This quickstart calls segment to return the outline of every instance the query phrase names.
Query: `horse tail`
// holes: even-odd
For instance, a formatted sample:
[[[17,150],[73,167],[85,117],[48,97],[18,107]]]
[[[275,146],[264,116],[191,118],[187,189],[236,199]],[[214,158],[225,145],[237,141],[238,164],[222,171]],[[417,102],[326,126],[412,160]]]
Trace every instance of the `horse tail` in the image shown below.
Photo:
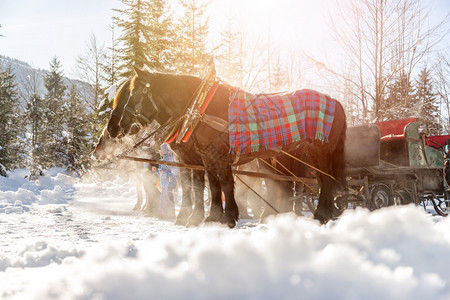
[[[332,154],[332,162],[331,160],[332,167],[332,171],[333,175],[338,182],[341,188],[346,189],[347,187],[346,177],[345,150],[345,145],[347,125],[346,120],[345,112],[341,104],[336,100],[336,106],[337,110],[336,112],[340,115],[335,115],[335,118],[337,118],[339,123],[337,124],[341,124],[341,128],[337,142],[334,150]]]

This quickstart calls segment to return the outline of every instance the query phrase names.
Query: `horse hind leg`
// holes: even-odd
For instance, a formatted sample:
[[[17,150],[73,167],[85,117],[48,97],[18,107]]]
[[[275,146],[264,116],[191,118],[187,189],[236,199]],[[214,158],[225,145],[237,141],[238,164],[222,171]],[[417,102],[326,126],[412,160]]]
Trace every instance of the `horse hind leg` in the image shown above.
[[[316,211],[313,217],[323,223],[325,223],[333,217],[333,209],[334,193],[339,185],[345,190],[347,187],[345,172],[345,161],[344,152],[347,127],[345,113],[343,108],[338,101],[337,103],[335,116],[329,138],[329,144],[334,146],[326,157],[325,161],[322,161],[322,170],[327,170],[327,173],[332,175],[335,179],[333,179],[325,175],[320,175],[321,189],[319,197],[319,203]]]
[[[220,183],[225,196],[225,212],[221,221],[222,223],[227,225],[231,228],[235,227],[237,222],[239,219],[239,210],[235,200],[234,193],[234,181],[231,166],[227,166],[223,173],[219,177]]]
[[[332,154],[332,173],[336,180],[338,181],[334,183],[339,185],[341,189],[346,190],[347,188],[346,174],[345,153],[346,126],[345,122],[342,129],[335,149]]]
[[[323,175],[319,175],[320,183],[320,191],[318,204],[317,208],[314,213],[314,219],[318,220],[322,224],[324,224],[332,218],[332,214],[333,212],[332,208],[333,202],[333,180],[329,176]]]
[[[211,172],[207,171],[210,193],[210,202],[211,202],[209,215],[205,221],[208,222],[220,222],[224,214],[222,202],[222,192],[220,183],[218,177]]]
[[[192,185],[193,191],[193,197],[192,201],[194,205],[192,213],[189,217],[189,221],[187,225],[189,227],[194,227],[200,225],[204,221],[205,217],[204,195],[205,181],[205,171],[193,171],[193,181]]]
[[[344,110],[341,104],[337,101],[335,116],[329,138],[329,143],[335,147],[331,149],[331,173],[337,181],[333,183],[345,191],[347,188],[346,175],[345,152],[345,145],[347,126],[346,122],[346,118]]]
[[[182,201],[180,209],[176,219],[175,225],[187,226],[189,219],[192,212],[192,195],[191,174],[191,170],[185,169],[180,169],[179,177],[182,190]]]
[[[137,195],[137,199],[136,203],[133,208],[133,210],[141,210],[142,205],[143,201],[142,181],[137,177],[140,175],[133,175],[133,182],[134,180]]]
[[[145,204],[142,209],[144,216],[149,217],[156,217],[157,215],[158,206],[160,198],[160,193],[156,187],[157,181],[156,174],[155,174],[148,171],[143,173],[143,186],[145,193]]]

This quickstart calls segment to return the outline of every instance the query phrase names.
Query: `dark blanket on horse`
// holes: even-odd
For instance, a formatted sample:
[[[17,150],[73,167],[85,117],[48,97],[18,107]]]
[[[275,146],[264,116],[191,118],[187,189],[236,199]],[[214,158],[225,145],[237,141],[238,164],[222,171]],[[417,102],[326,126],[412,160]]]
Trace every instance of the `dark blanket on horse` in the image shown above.
[[[270,149],[276,150],[285,145],[302,140],[309,139],[327,142],[334,116],[335,106],[336,101],[328,96],[309,89],[304,89],[286,94],[250,94],[237,87],[231,99],[228,111],[229,119],[229,140],[232,153],[237,153],[241,154]]]

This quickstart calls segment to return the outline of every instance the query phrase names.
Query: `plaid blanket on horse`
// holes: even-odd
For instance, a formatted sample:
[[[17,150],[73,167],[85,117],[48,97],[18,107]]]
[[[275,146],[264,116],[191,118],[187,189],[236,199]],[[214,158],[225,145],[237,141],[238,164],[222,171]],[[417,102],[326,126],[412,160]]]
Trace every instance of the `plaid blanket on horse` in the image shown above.
[[[247,153],[270,149],[279,149],[285,145],[305,139],[314,139],[327,143],[334,117],[335,105],[336,101],[328,96],[309,89],[299,90],[289,94],[251,94],[236,88],[228,109],[229,125],[229,140],[232,153]]]

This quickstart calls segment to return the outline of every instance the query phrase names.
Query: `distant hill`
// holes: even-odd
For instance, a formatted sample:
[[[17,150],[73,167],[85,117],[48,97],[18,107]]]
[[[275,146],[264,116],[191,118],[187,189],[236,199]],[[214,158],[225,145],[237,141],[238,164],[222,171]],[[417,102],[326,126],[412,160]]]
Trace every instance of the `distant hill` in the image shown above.
[[[30,80],[34,75],[36,79],[36,89],[39,95],[44,96],[46,93],[46,89],[44,85],[44,76],[50,73],[49,71],[40,69],[35,69],[25,62],[12,58],[0,55],[0,70],[5,70],[9,66],[11,66],[16,79],[21,104],[23,108],[29,98],[30,90]],[[66,94],[70,91],[72,84],[76,86],[78,92],[83,100],[92,99],[94,94],[89,84],[79,80],[64,77],[63,79],[66,86]]]

